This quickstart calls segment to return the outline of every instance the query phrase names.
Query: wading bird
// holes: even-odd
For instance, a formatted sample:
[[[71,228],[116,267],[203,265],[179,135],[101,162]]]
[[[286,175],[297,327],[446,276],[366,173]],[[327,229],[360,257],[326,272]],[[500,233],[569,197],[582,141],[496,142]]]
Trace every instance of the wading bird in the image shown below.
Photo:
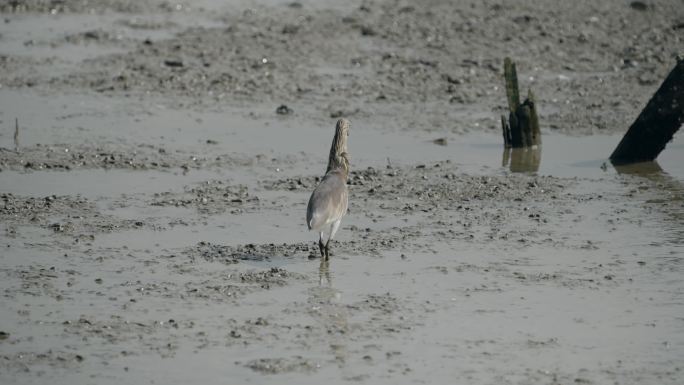
[[[319,232],[319,247],[323,259],[329,259],[329,244],[339,227],[342,217],[346,214],[348,206],[348,192],[346,184],[349,172],[349,162],[347,152],[347,140],[350,124],[347,119],[339,119],[336,125],[335,133],[330,151],[327,169],[325,175],[313,192],[309,200],[307,210],[307,224],[308,228]],[[328,235],[327,242],[323,243],[324,235],[327,231]]]

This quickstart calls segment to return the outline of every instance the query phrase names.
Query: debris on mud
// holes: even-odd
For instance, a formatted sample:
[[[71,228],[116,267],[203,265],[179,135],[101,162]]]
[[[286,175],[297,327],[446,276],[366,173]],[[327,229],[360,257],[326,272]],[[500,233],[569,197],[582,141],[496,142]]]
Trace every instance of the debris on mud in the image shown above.
[[[295,111],[294,110],[286,105],[283,104],[276,108],[276,114],[281,115],[289,115],[293,113]]]
[[[48,367],[54,369],[60,368],[65,369],[73,369],[78,367],[86,359],[81,354],[59,350],[47,350],[49,351],[39,353],[31,352],[19,352],[11,354],[4,354],[0,355],[0,367],[11,372],[30,372],[32,367]]]
[[[267,374],[276,374],[292,372],[311,372],[317,370],[320,366],[313,361],[299,356],[294,356],[289,358],[265,358],[252,360],[244,364],[247,367],[257,372]]]
[[[141,227],[145,224],[137,220],[119,218],[109,215],[103,215],[94,202],[79,196],[63,196],[51,195],[43,198],[18,196],[8,193],[2,193],[0,197],[0,219],[6,224],[39,226],[49,229],[56,233],[66,234],[79,236],[87,234],[99,233]]]
[[[288,284],[288,279],[294,277],[304,278],[297,274],[293,274],[281,268],[270,268],[272,269],[255,272],[247,272],[239,275],[241,281],[247,283],[255,283],[264,288],[270,288],[271,285],[282,286]]]
[[[259,206],[259,200],[258,196],[250,195],[246,186],[242,185],[229,185],[221,180],[208,180],[192,187],[187,187],[183,193],[165,192],[154,194],[155,198],[150,204],[156,206],[195,207],[199,212],[207,214],[212,213],[214,214],[229,211],[234,214],[240,213],[247,207]]]
[[[48,146],[37,145],[29,147],[23,147],[21,153],[0,152],[0,167],[17,170],[69,170],[81,168],[99,168],[108,169],[115,168],[138,169],[167,169],[180,166],[178,161],[170,161],[168,156],[154,148],[141,146],[135,151],[107,148],[94,148],[89,146],[75,145],[52,145]]]
[[[0,198],[3,204],[0,208],[0,217],[9,220],[12,218],[20,219],[21,223],[40,222],[40,218],[50,217],[67,210],[75,216],[78,214],[83,215],[89,214],[92,215],[96,210],[95,206],[85,198],[68,196],[61,196],[51,195],[43,198],[14,196],[14,194],[6,193],[1,193]]]
[[[274,244],[251,244],[232,246],[218,245],[207,242],[200,242],[196,246],[186,249],[183,253],[192,259],[201,258],[210,262],[219,262],[227,264],[237,263],[240,261],[261,261],[284,257],[305,256],[311,251],[311,246],[304,243],[294,243],[278,245]]]
[[[132,0],[99,0],[93,1],[71,0],[11,0],[3,3],[0,7],[0,12],[35,13],[35,12],[42,13],[56,14],[61,13],[82,13],[112,11],[126,13],[138,13],[150,8],[148,2],[144,2]],[[159,6],[159,10],[164,9]]]

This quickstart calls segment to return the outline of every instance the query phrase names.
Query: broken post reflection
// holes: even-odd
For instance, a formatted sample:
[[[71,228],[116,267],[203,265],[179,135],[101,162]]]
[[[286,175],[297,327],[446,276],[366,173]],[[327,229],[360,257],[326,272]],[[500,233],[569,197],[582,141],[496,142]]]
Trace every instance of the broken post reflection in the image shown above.
[[[614,165],[615,170],[620,174],[625,174],[641,176],[647,177],[652,180],[657,179],[662,176],[667,175],[663,170],[657,161],[652,161],[633,163],[622,165]]]
[[[644,204],[651,204],[664,214],[664,230],[669,233],[669,240],[678,245],[684,244],[684,185],[681,181],[662,169],[656,160],[652,161],[633,163],[622,165],[614,165],[616,172],[621,175],[628,176],[633,176],[650,181],[655,189],[666,193],[666,198],[652,198],[645,201]]]
[[[502,160],[502,167],[509,167],[511,172],[538,172],[541,160],[541,146],[532,146],[534,147],[510,148],[504,148]]]

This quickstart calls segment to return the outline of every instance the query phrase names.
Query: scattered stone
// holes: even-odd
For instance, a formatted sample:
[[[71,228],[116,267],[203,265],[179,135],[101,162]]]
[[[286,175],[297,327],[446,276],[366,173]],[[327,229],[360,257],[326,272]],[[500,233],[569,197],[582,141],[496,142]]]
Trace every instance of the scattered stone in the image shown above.
[[[164,65],[168,67],[175,68],[180,68],[184,66],[183,62],[181,60],[175,59],[168,59],[164,60]]]
[[[362,26],[361,29],[361,35],[364,36],[373,36],[377,35],[377,32],[370,26]]]
[[[646,11],[650,9],[651,7],[652,6],[646,3],[647,2],[639,1],[633,1],[630,3],[630,7],[635,10],[640,11]]]
[[[294,112],[293,109],[292,109],[286,105],[283,104],[278,107],[277,106],[276,113],[279,115],[289,115],[293,113]]]

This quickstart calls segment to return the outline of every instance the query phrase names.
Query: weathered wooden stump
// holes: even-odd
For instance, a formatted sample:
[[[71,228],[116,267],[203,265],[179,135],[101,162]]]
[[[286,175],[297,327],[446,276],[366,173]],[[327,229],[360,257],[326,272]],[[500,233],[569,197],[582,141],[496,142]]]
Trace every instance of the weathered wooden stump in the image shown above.
[[[534,100],[534,96],[530,88],[528,95],[524,102],[520,104],[520,98],[518,84],[516,67],[510,58],[505,58],[504,65],[504,74],[506,91],[509,109],[509,115],[508,120],[502,114],[501,119],[505,147],[510,148],[516,148],[537,146],[541,145],[541,136],[537,114]]]
[[[684,58],[680,56],[674,68],[670,73],[631,126],[610,157],[611,162],[616,165],[648,161],[654,160],[665,147],[684,121]]]

